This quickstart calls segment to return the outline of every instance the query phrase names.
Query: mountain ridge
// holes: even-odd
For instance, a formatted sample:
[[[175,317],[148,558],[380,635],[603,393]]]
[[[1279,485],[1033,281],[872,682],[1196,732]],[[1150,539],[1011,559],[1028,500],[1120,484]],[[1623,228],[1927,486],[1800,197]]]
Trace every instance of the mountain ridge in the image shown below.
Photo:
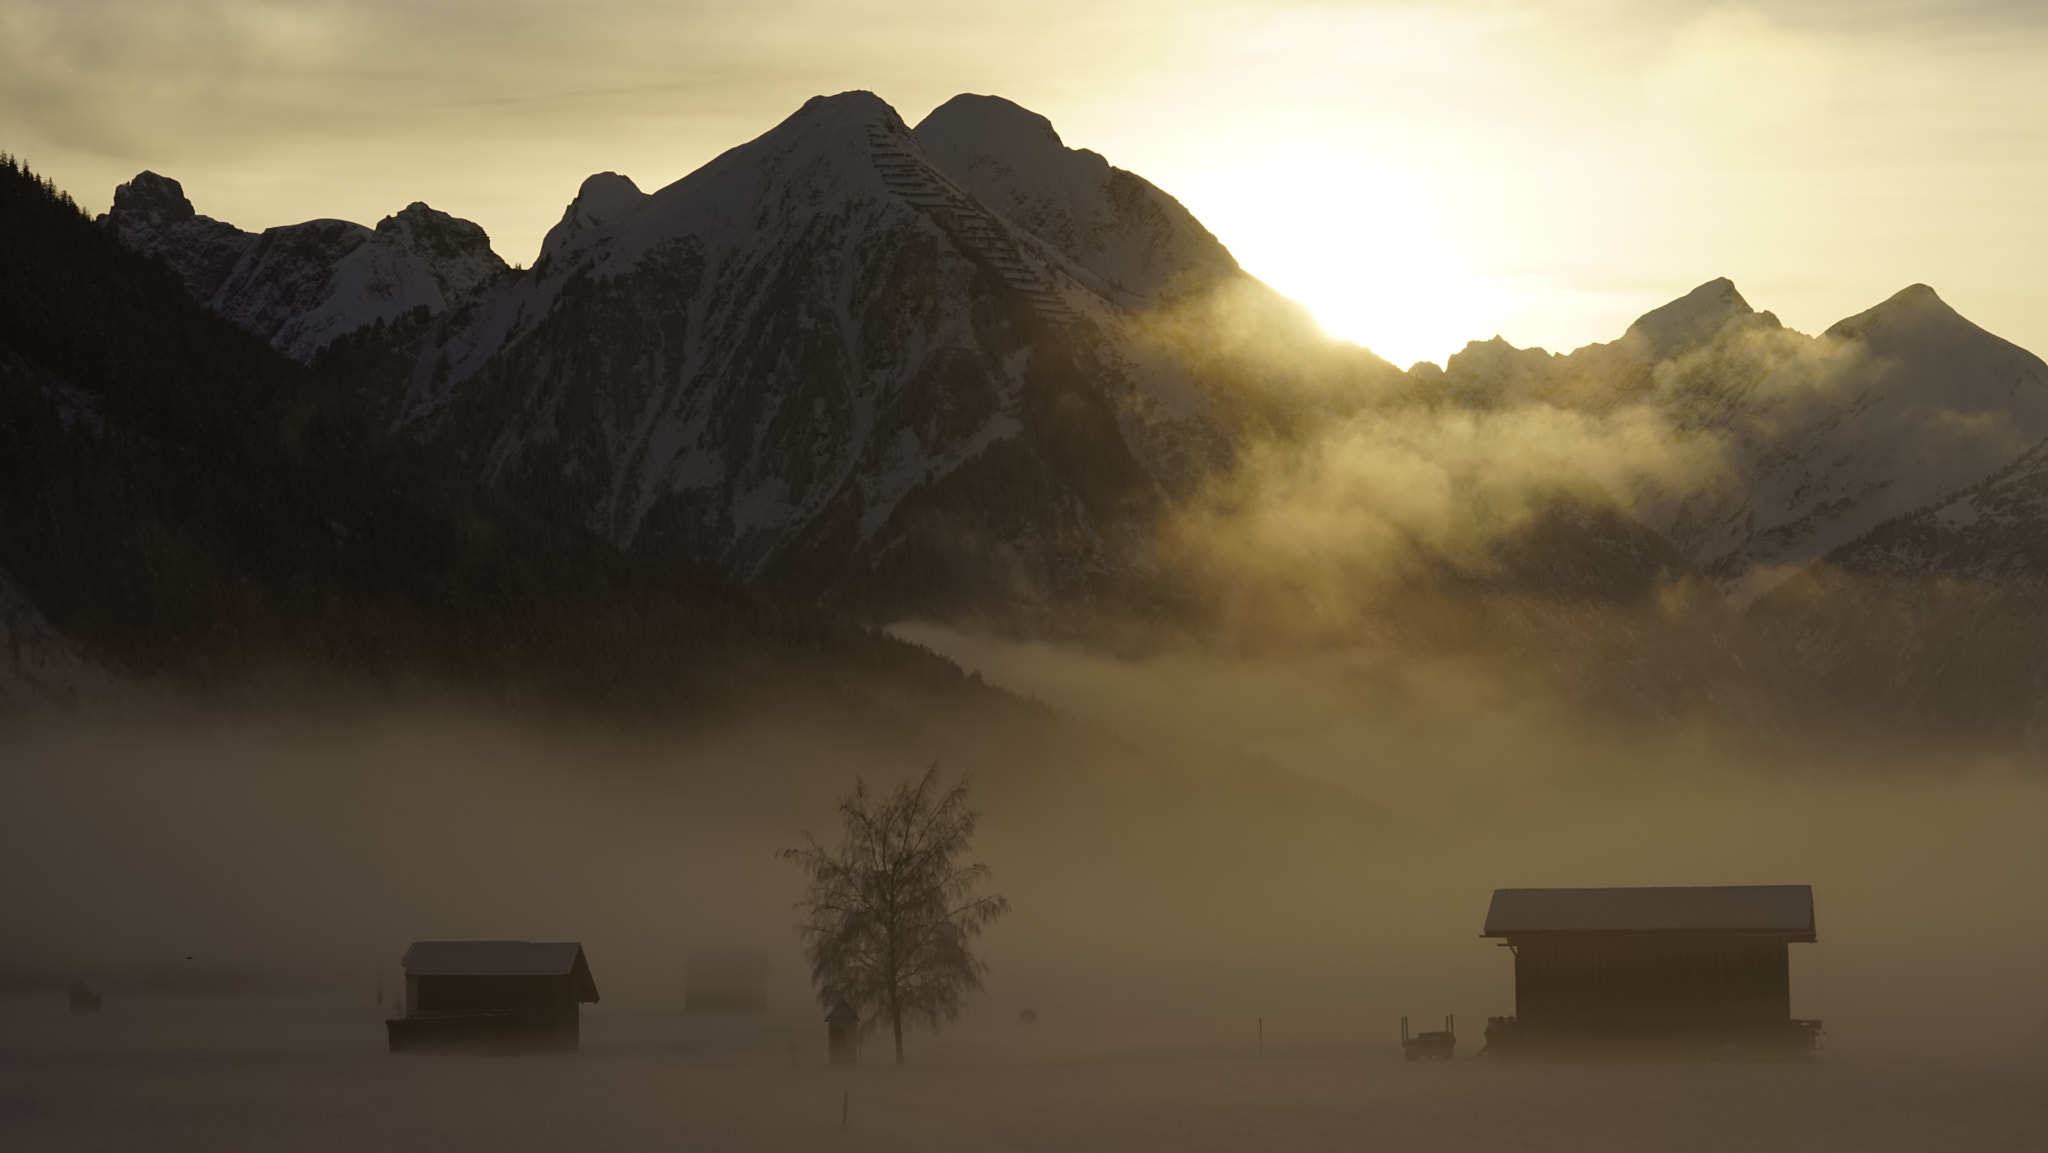
[[[1637,321],[1620,340],[1559,355],[1476,341],[1425,381],[1466,406],[1532,401],[1599,413],[1626,404],[1644,405],[1670,427],[1702,439],[1699,453],[1722,453],[1726,467],[1719,482],[1691,490],[1654,486],[1616,494],[1639,520],[1669,537],[1737,603],[1748,603],[1792,573],[1892,517],[1923,506],[2002,467],[2048,436],[2048,363],[1966,321],[1925,285],[1915,285],[1811,338],[1785,328],[1769,312],[1754,312],[1726,278],[1713,280]]]
[[[307,364],[331,341],[378,321],[390,322],[419,307],[436,314],[508,268],[479,226],[415,202],[370,228],[343,220],[319,219],[250,233],[197,213],[178,181],[146,171],[116,189],[110,211],[98,219],[130,248],[164,258],[195,299],[259,336],[294,359]]]
[[[348,699],[479,702],[690,724],[716,712],[768,709],[793,701],[886,723],[892,694],[927,701],[994,698],[939,658],[822,611],[777,603],[699,574],[656,568],[521,507],[454,466],[401,441],[258,337],[194,301],[171,266],[127,247],[10,159],[0,167],[0,381],[0,624],[7,631],[0,691],[24,699],[75,698],[105,680],[207,700]]]
[[[1417,553],[1409,593],[1456,610],[1360,623],[1365,635],[1434,639],[1509,630],[1506,647],[1528,655],[1575,646],[1645,671],[1661,658],[1630,646],[1683,645],[1724,681],[1764,651],[1738,611],[1893,522],[1950,499],[2048,439],[2048,365],[1960,317],[1927,285],[1914,285],[1813,337],[1791,330],[1719,277],[1641,315],[1615,340],[1559,354],[1476,340],[1445,363],[1400,372],[1366,350],[1324,337],[1303,310],[1244,273],[1223,245],[1169,195],[1091,151],[1069,148],[1049,120],[1000,97],[961,94],[911,127],[873,92],[814,97],[773,129],[652,193],[613,171],[583,181],[531,268],[493,276],[440,311],[415,307],[330,342],[325,372],[405,438],[458,461],[497,488],[662,564],[698,565],[745,584],[884,621],[912,616],[1097,641],[1140,619],[1230,634],[1230,596],[1211,598],[1199,557],[1161,551],[1161,532],[1194,501],[1225,500],[1249,458],[1307,454],[1334,432],[1454,416],[1479,421],[1563,413],[1598,435],[1653,429],[1667,467],[1600,483],[1566,475],[1481,552]],[[1661,598],[1713,619],[1695,629],[1587,614],[1639,611]],[[1708,610],[1685,589],[1704,581],[1732,608]]]

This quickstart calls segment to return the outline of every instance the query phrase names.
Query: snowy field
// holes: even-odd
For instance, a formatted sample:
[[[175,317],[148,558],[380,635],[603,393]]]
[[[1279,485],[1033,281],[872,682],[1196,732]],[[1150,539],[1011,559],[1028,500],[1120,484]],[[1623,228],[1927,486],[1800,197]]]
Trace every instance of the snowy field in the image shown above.
[[[174,998],[110,1002],[105,1016],[73,1018],[49,997],[0,1001],[0,1148],[15,1153],[79,1150],[511,1151],[614,1150],[1147,1150],[2048,1150],[2048,1060],[2032,1058],[1886,1060],[1825,1057],[1811,1064],[1501,1065],[1475,1060],[1407,1065],[1388,1044],[1342,1049],[1165,1048],[1059,1052],[1061,1044],[921,1043],[926,1059],[901,1070],[877,1064],[839,1070],[821,1063],[822,1042],[789,1019],[697,1019],[596,1008],[587,1014],[582,1054],[546,1057],[394,1057],[382,1052],[378,1014],[368,1006],[274,999]]]

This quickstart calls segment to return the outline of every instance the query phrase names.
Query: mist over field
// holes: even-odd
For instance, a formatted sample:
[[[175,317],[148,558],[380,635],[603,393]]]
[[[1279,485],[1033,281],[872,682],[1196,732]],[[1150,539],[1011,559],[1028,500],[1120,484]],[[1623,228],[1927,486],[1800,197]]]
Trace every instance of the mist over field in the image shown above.
[[[1476,934],[1494,887],[1804,883],[1816,887],[1820,944],[1794,947],[1794,1015],[1824,1018],[1830,1054],[2018,1052],[2048,1016],[2030,961],[2048,938],[2048,911],[2033,897],[2048,851],[2035,833],[2048,813],[2048,782],[2018,760],[1945,758],[1932,750],[1837,754],[1814,746],[1763,758],[1731,735],[1600,726],[1520,701],[1479,710],[1453,670],[1383,670],[1199,658],[1130,662],[924,631],[913,635],[1082,719],[1048,735],[1037,722],[960,715],[912,732],[856,732],[800,723],[687,738],[431,713],[252,719],[175,717],[18,724],[7,730],[0,905],[10,927],[1,969],[26,991],[84,975],[107,985],[114,1008],[141,992],[295,991],[369,999],[413,938],[581,939],[605,999],[589,1013],[679,1008],[683,958],[695,947],[768,949],[776,1020],[796,1029],[816,1019],[790,907],[800,880],[773,852],[832,826],[832,805],[858,775],[884,787],[931,764],[969,777],[986,822],[977,846],[1017,910],[988,933],[989,982],[957,1030],[912,1042],[917,1060],[964,1052],[1087,1053],[1134,1046],[1242,1044],[1259,1017],[1275,1042],[1378,1046],[1401,1014],[1479,1022],[1514,1009],[1507,954]]]
[[[912,636],[1079,719],[975,710],[882,731],[801,720],[689,736],[477,714],[399,710],[255,717],[170,711],[11,723],[0,739],[0,916],[9,927],[0,959],[0,1130],[13,1148],[205,1148],[248,1138],[318,1149],[545,1148],[570,1140],[731,1148],[1337,1148],[1367,1138],[1389,1149],[1427,1149],[1517,1141],[1568,1149],[1996,1146],[2038,1136],[2048,1005],[2033,962],[2048,939],[2039,888],[2048,787],[2030,763],[1896,748],[1887,759],[1810,750],[1757,759],[1732,734],[1633,728],[1496,697],[1454,669],[1355,669],[1327,660],[1120,659],[906,627]],[[1508,952],[1478,935],[1490,889],[1507,885],[1813,884],[1820,943],[1792,946],[1792,1012],[1827,1021],[1816,1065],[1406,1063],[1397,1058],[1396,1022],[1455,1014],[1468,1057],[1488,1016],[1514,1011]],[[774,851],[832,826],[832,803],[858,774],[883,787],[932,761],[971,778],[985,821],[975,849],[1016,909],[983,939],[990,975],[953,1027],[909,1036],[910,1068],[830,1066],[793,923],[799,877]],[[399,955],[413,938],[581,940],[604,999],[584,1009],[582,1053],[557,1058],[401,1057],[383,1053],[382,1018],[396,1009]],[[681,1015],[684,960],[693,948],[764,948],[770,961],[768,1014]],[[57,986],[84,975],[107,993],[100,1016],[65,1016]]]

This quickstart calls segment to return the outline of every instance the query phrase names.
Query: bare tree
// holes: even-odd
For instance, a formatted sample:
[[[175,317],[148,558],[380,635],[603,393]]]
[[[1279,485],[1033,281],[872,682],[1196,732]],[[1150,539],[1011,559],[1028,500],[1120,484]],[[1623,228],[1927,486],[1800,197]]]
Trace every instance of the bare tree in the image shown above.
[[[860,780],[838,806],[845,832],[837,848],[828,849],[807,833],[804,847],[784,850],[779,855],[802,864],[810,883],[795,907],[804,914],[800,924],[820,1004],[828,1008],[842,1000],[861,1013],[863,1035],[887,1022],[893,1034],[896,1064],[902,1064],[904,1023],[939,1025],[957,1018],[964,994],[980,988],[985,965],[970,947],[986,926],[1010,908],[1005,897],[977,892],[990,873],[986,865],[966,860],[979,815],[968,807],[966,781],[941,792],[935,764],[917,781],[903,785],[885,799],[874,796]]]

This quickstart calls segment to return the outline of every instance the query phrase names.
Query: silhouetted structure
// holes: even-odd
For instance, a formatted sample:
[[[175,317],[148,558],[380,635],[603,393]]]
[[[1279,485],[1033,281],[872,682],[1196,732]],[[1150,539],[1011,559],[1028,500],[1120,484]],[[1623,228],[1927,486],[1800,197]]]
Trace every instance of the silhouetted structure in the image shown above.
[[[1424,1031],[1410,1035],[1408,1018],[1404,1015],[1401,1019],[1401,1039],[1404,1058],[1408,1060],[1424,1060],[1451,1059],[1455,1056],[1456,1040],[1453,1016],[1445,1016],[1444,1027],[1441,1031]]]
[[[99,991],[81,979],[73,982],[67,989],[70,1013],[78,1014],[98,1014],[103,1008],[103,998]]]
[[[765,952],[757,950],[697,950],[689,955],[686,971],[685,1012],[765,1012],[767,1008],[766,984],[768,961]]]
[[[391,1052],[427,1049],[471,1049],[573,1051],[579,1046],[579,1004],[600,999],[579,942],[472,941],[423,941],[412,944],[402,960],[406,982],[406,1015],[386,1021]]]
[[[1493,1056],[1616,1054],[1792,1056],[1812,1052],[1821,1022],[1790,1017],[1789,943],[1816,941],[1811,888],[1807,886],[1740,886],[1732,887],[1561,889],[1502,889],[1494,893],[1483,936],[1503,939],[1515,956],[1516,1015],[1488,1022],[1486,1052]]]
[[[825,1018],[828,1028],[828,1049],[830,1064],[852,1064],[858,1061],[859,1036],[859,1014],[846,1002],[842,1000],[837,1002]]]

